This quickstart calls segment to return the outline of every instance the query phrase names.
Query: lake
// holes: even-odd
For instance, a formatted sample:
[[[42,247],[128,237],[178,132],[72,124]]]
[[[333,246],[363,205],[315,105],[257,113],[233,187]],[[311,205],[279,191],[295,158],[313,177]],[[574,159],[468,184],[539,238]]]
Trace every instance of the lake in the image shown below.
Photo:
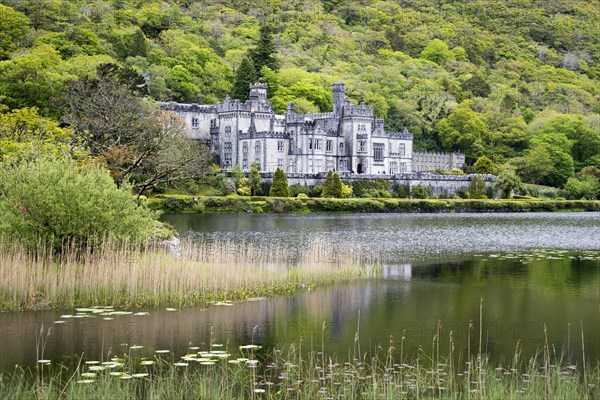
[[[84,352],[84,359],[108,359],[110,355],[132,352],[130,345],[144,346],[132,351],[150,357],[155,350],[168,349],[178,356],[186,353],[189,347],[206,348],[209,343],[219,343],[232,349],[243,344],[260,344],[265,349],[279,348],[302,342],[303,349],[325,350],[343,357],[359,346],[361,351],[386,348],[392,339],[396,348],[415,355],[419,346],[427,355],[435,337],[439,340],[440,352],[447,352],[451,338],[458,351],[476,351],[481,333],[482,348],[493,360],[511,360],[518,342],[524,356],[533,354],[543,346],[545,333],[554,350],[575,364],[582,364],[582,332],[585,339],[585,358],[592,362],[600,360],[600,213],[540,213],[536,214],[394,214],[326,215],[184,214],[163,216],[163,220],[175,226],[181,233],[202,242],[223,238],[239,241],[249,240],[267,246],[278,245],[301,253],[304,246],[316,237],[332,248],[326,254],[334,264],[342,243],[355,243],[361,250],[377,257],[383,266],[378,277],[301,291],[293,296],[260,299],[232,305],[217,305],[179,310],[125,310],[103,317],[100,312],[66,310],[0,314],[0,369],[6,371],[18,365],[33,365],[40,356],[55,361],[75,360]],[[227,273],[235,273],[235,265],[231,265]]]

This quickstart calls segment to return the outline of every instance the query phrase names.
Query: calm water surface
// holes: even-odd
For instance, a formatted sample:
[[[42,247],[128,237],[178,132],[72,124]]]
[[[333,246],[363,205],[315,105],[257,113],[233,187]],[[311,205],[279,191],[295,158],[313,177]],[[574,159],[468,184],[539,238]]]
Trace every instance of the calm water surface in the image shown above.
[[[522,341],[524,354],[532,354],[542,346],[546,326],[549,341],[574,363],[581,363],[581,326],[585,339],[586,360],[600,361],[600,213],[560,214],[326,215],[168,215],[163,218],[183,232],[200,240],[227,238],[289,246],[303,243],[316,235],[332,240],[362,242],[366,251],[378,252],[385,264],[380,278],[320,288],[293,296],[247,302],[229,306],[214,306],[172,311],[148,309],[149,315],[121,315],[105,321],[103,317],[61,318],[64,314],[76,315],[76,310],[0,314],[0,370],[9,370],[16,365],[34,365],[36,360],[36,338],[41,327],[53,327],[47,337],[43,357],[57,362],[75,358],[83,352],[86,359],[108,359],[107,355],[134,351],[150,357],[157,349],[170,349],[178,356],[185,354],[190,346],[207,347],[210,341],[223,343],[233,349],[242,344],[256,343],[270,349],[301,343],[305,349],[326,347],[326,351],[344,356],[355,347],[357,331],[362,351],[388,345],[392,335],[396,348],[404,335],[406,352],[415,352],[419,345],[428,352],[434,335],[439,332],[441,350],[446,351],[451,331],[458,351],[466,351],[468,334],[478,343],[480,302],[483,297],[483,347],[493,360],[512,358],[517,340]],[[130,350],[130,345],[142,345],[140,349]]]

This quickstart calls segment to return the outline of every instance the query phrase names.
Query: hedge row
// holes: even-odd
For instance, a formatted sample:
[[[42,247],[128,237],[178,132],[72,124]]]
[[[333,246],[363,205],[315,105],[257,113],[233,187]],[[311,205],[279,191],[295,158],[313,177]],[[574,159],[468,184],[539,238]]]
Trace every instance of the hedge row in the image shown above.
[[[427,199],[367,199],[359,198],[345,199],[323,198],[283,198],[261,197],[210,197],[168,196],[164,195],[147,200],[149,206],[153,209],[159,209],[168,213],[191,212],[223,212],[284,213],[337,212],[362,213],[433,212],[541,212],[564,211],[600,211],[600,201],[593,201],[503,200]]]

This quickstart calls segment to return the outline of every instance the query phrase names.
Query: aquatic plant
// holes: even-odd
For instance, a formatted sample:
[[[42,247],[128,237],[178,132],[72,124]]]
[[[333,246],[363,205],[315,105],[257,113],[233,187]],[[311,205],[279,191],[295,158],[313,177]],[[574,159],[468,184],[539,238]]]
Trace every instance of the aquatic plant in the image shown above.
[[[250,239],[243,241],[225,239],[217,241],[184,241],[182,253],[179,257],[165,253],[161,248],[140,248],[107,242],[98,248],[59,252],[45,251],[41,247],[35,256],[25,249],[0,247],[0,280],[4,283],[0,289],[0,310],[29,310],[47,308],[106,305],[133,307],[151,307],[166,306],[179,307],[210,302],[293,293],[299,290],[309,289],[315,285],[376,274],[379,262],[371,252],[363,251],[366,244],[352,243],[332,243],[330,239],[317,236],[299,246],[283,247],[274,243],[266,244]]]
[[[343,359],[328,353],[323,339],[319,348],[304,349],[302,339],[287,348],[264,350],[254,342],[231,349],[228,344],[214,343],[212,338],[203,347],[190,345],[186,354],[176,355],[170,350],[158,350],[149,354],[142,349],[133,351],[133,345],[122,355],[108,355],[106,360],[79,360],[71,366],[42,363],[32,369],[17,367],[14,372],[0,375],[0,397],[57,399],[104,398],[217,398],[284,399],[372,398],[383,399],[528,399],[552,398],[564,400],[595,399],[600,381],[600,365],[588,365],[584,359],[575,361],[556,353],[546,340],[541,351],[528,359],[521,359],[519,342],[514,353],[505,362],[491,363],[482,349],[483,335],[475,332],[465,354],[454,350],[452,334],[448,354],[440,354],[440,324],[432,340],[434,345],[430,354],[419,351],[412,358],[406,357],[403,336],[398,350],[392,336],[387,346],[378,345],[365,349],[360,349],[360,328],[357,329],[355,345]]]

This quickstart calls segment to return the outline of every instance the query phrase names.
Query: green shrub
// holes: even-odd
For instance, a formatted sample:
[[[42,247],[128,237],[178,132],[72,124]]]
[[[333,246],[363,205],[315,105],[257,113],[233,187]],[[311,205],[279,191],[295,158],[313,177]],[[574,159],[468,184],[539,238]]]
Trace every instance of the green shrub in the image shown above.
[[[108,171],[91,164],[80,166],[64,161],[47,161],[43,160],[19,165],[15,167],[0,166],[0,238],[21,243],[32,248],[38,244],[46,244],[58,250],[67,245],[77,248],[84,246],[92,246],[108,238],[117,241],[143,242],[149,240],[158,232],[160,225],[156,220],[157,214],[144,206],[136,204],[127,188],[118,189]]]
[[[300,199],[308,198],[308,195],[304,193],[299,193],[296,197]]]
[[[314,185],[310,190],[310,197],[320,197],[323,191],[323,185],[322,185],[316,184],[318,185]]]
[[[411,198],[420,199],[425,199],[428,197],[428,193],[427,189],[420,185],[417,185],[411,188]]]
[[[400,198],[408,198],[410,194],[410,189],[408,184],[396,184],[393,188],[393,197]]]
[[[390,198],[391,196],[387,189],[379,188],[370,188],[365,190],[364,189],[362,196],[360,197],[367,198]]]
[[[249,196],[251,195],[251,191],[250,182],[247,177],[243,177],[238,180],[238,185],[237,193],[241,196]]]
[[[198,213],[204,213],[206,208],[204,202],[198,201],[200,202],[196,202],[193,207],[193,210]]]
[[[365,197],[364,192],[368,190],[373,189],[384,191],[389,191],[389,182],[381,178],[373,180],[363,180],[365,179],[357,180],[352,182],[353,193],[355,197]]]
[[[297,197],[301,194],[305,194],[307,198],[310,191],[306,186],[296,183],[297,184],[290,185],[289,190],[290,188],[290,193],[292,197]]]

